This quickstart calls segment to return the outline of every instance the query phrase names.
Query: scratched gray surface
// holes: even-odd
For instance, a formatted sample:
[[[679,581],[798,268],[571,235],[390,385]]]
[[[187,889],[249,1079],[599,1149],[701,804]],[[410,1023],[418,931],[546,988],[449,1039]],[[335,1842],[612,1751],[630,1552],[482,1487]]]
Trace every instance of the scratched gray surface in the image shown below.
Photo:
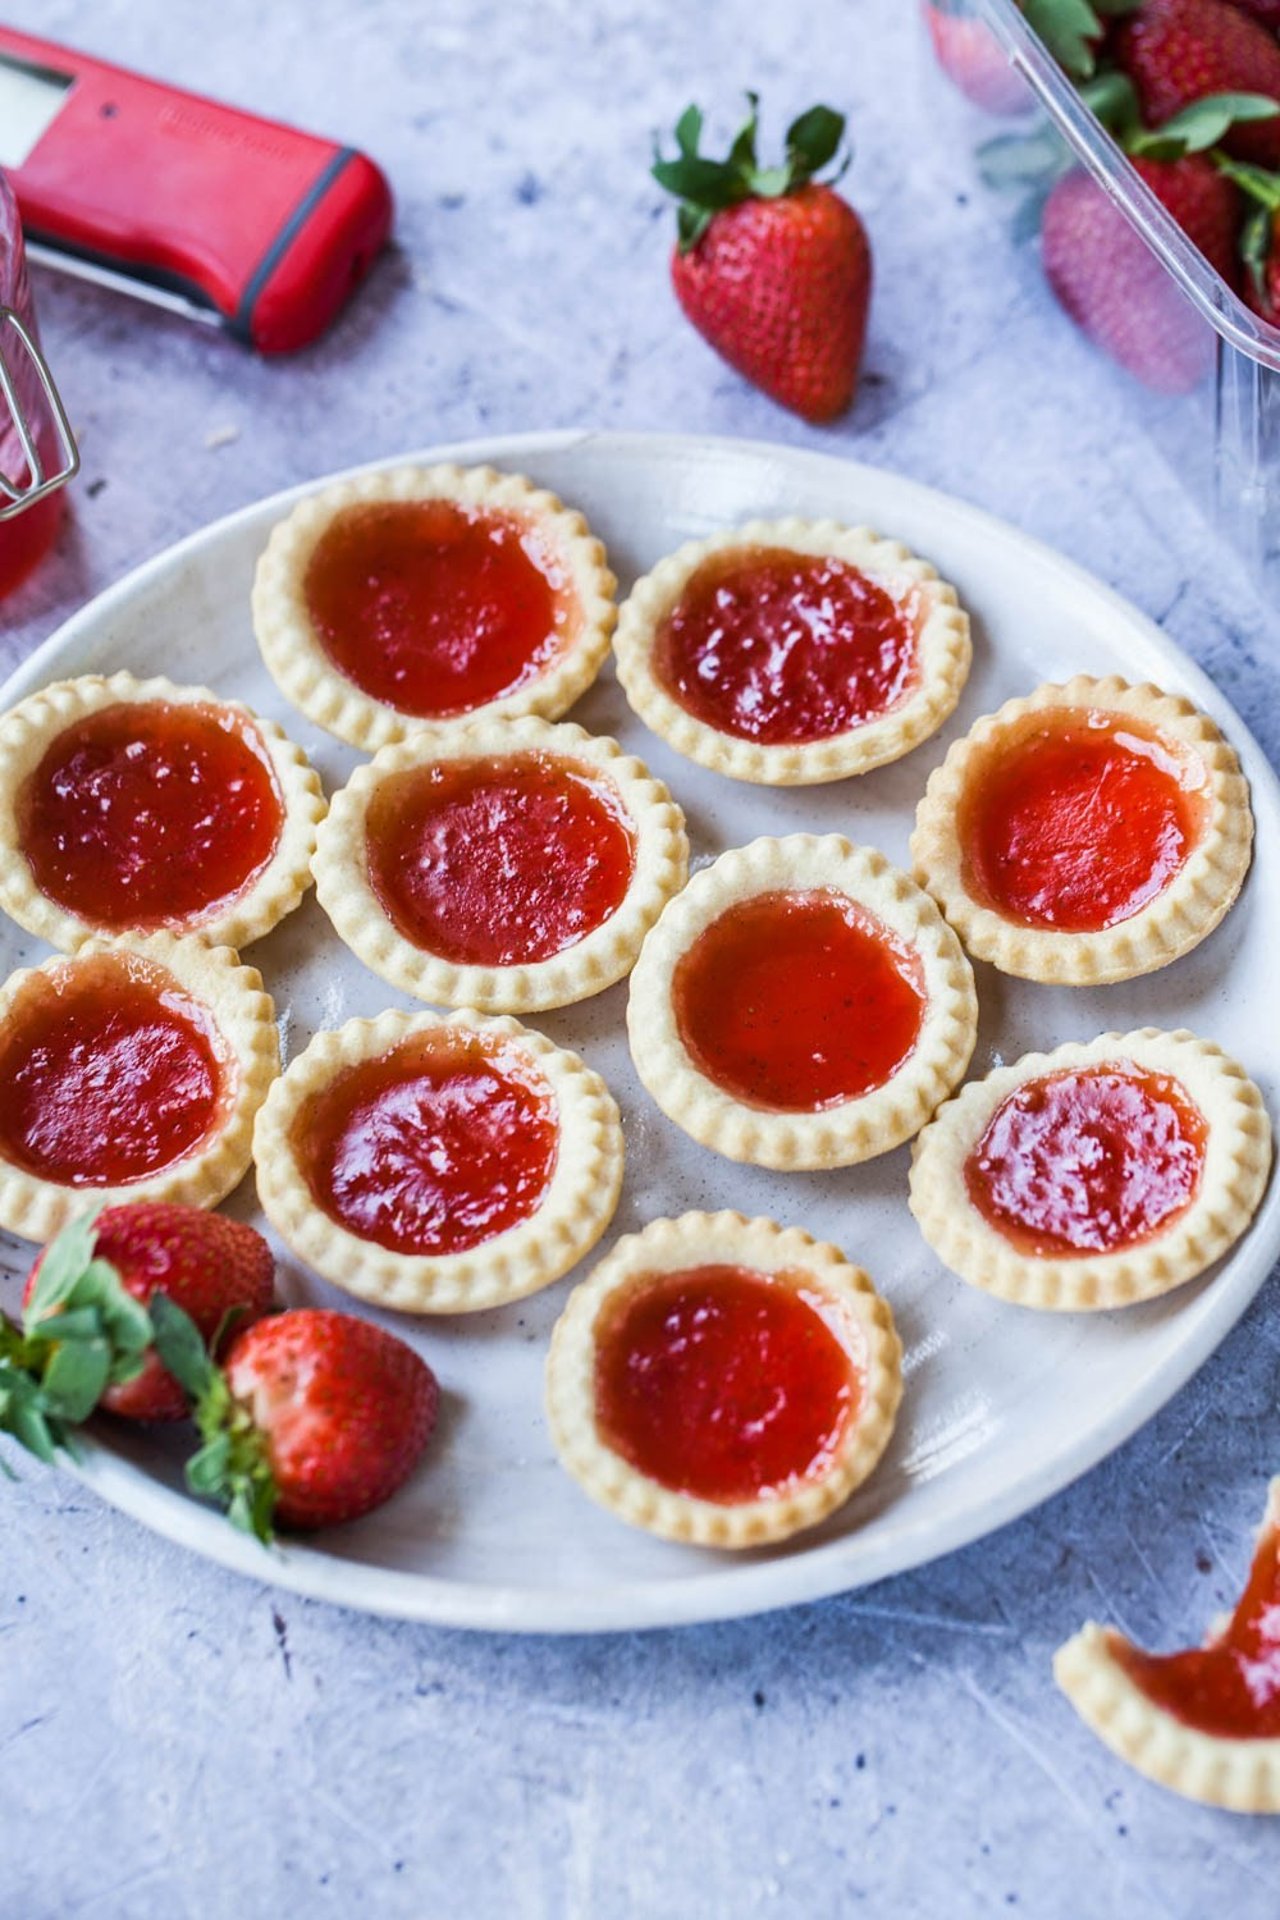
[[[1276,1281],[1215,1358],[1136,1440],[1067,1493],[985,1543],[850,1599],[722,1627],[593,1641],[525,1642],[400,1627],[274,1596],[156,1541],[61,1477],[32,1470],[0,1493],[0,1920],[315,1915],[570,1917],[871,1914],[1089,1916],[1276,1915],[1280,1846],[1277,1827],[1184,1806],[1115,1764],[1053,1691],[1051,1650],[1091,1613],[1165,1646],[1193,1635],[1236,1591],[1278,1443]],[[327,343],[296,361],[265,366],[174,321],[42,278],[43,326],[85,448],[75,518],[54,561],[0,615],[0,664],[11,665],[89,595],[210,517],[315,472],[437,440],[563,423],[730,432],[843,449],[965,495],[1060,545],[1151,611],[1220,680],[1275,757],[1280,751],[1277,632],[1091,356],[1039,294],[1033,265],[1010,255],[1000,215],[973,190],[951,115],[927,89],[908,0],[817,0],[768,11],[747,0],[706,8],[547,0],[535,9],[491,0],[222,0],[10,0],[9,21],[365,145],[387,164],[400,195],[400,247]],[[784,115],[822,94],[851,109],[860,151],[849,188],[871,226],[879,275],[864,390],[852,417],[817,435],[743,388],[678,321],[664,283],[666,220],[644,175],[648,137],[695,92],[724,116],[751,83]]]

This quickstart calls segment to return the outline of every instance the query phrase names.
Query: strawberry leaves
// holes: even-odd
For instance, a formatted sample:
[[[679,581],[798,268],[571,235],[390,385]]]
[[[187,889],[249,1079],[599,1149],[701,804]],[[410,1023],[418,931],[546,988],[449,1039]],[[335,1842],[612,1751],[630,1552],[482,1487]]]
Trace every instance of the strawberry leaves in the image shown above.
[[[1275,118],[1280,112],[1280,105],[1263,94],[1223,92],[1202,97],[1174,115],[1159,128],[1133,134],[1125,143],[1130,153],[1154,160],[1168,161],[1214,148],[1233,126]]]
[[[151,1303],[155,1348],[160,1359],[190,1396],[202,1445],[184,1469],[189,1490],[222,1506],[232,1524],[268,1545],[274,1539],[273,1520],[278,1494],[265,1440],[247,1409],[234,1399],[222,1370],[216,1366],[193,1319],[167,1297],[157,1293]]]
[[[71,1430],[88,1418],[107,1387],[139,1375],[153,1334],[147,1310],[127,1292],[114,1266],[96,1256],[96,1211],[85,1214],[62,1230],[46,1251],[20,1326],[0,1315],[0,1432],[8,1432],[40,1460],[50,1462],[58,1449],[74,1451]]]
[[[748,117],[739,129],[724,160],[711,159],[699,152],[704,122],[700,108],[691,104],[681,115],[675,127],[676,156],[667,160],[656,143],[651,173],[658,184],[681,200],[677,215],[679,251],[686,254],[698,244],[716,212],[751,199],[778,199],[808,184],[839,156],[845,125],[844,116],[820,104],[800,115],[787,130],[784,164],[762,169],[757,155],[758,95],[748,92]],[[847,154],[832,179],[838,179],[849,162]]]

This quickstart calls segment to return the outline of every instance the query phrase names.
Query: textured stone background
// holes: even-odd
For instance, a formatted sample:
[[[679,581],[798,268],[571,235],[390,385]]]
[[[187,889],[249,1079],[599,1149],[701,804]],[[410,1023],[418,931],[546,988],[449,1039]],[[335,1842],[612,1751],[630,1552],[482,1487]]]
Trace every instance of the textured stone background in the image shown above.
[[[1052,1690],[1051,1650],[1090,1613],[1119,1622],[1154,1645],[1191,1637],[1237,1590],[1277,1449],[1275,1279],[1214,1360],[1132,1443],[1073,1489],[981,1545],[865,1593],[758,1621],[644,1637],[530,1643],[392,1625],[293,1600],[222,1573],[149,1536],[59,1476],[30,1471],[0,1495],[0,1920],[472,1915],[516,1920],[887,1913],[1273,1917],[1280,1849],[1277,1827],[1184,1806],[1115,1764]],[[478,0],[222,0],[10,0],[9,21],[368,147],[388,168],[400,197],[399,246],[328,341],[301,358],[270,365],[142,307],[40,278],[45,338],[82,437],[86,468],[62,548],[23,595],[0,608],[0,664],[9,665],[90,595],[182,534],[260,494],[345,464],[467,434],[577,423],[756,435],[844,450],[959,492],[1057,543],[1131,596],[1212,671],[1276,756],[1280,745],[1276,635],[1249,584],[1209,533],[1117,386],[1053,308],[969,173],[964,116],[933,91],[908,0],[803,0],[789,7]],[[727,126],[745,85],[763,90],[773,127],[820,95],[850,110],[859,153],[848,187],[871,227],[879,276],[863,394],[847,422],[818,435],[741,386],[678,320],[664,280],[668,216],[645,175],[649,136],[695,95]],[[1184,447],[1207,453],[1186,405],[1173,420]]]

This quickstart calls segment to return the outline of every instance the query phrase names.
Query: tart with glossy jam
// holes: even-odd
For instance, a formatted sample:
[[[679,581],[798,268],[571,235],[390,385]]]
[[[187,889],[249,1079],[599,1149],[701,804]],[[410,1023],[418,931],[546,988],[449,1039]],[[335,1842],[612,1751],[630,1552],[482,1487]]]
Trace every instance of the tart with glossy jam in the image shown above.
[[[780,1169],[820,1168],[852,1164],[890,1150],[915,1134],[962,1077],[976,1039],[977,1005],[972,972],[956,938],[929,897],[879,853],[834,835],[762,839],[721,856],[668,905],[647,939],[632,977],[627,1018],[631,1048],[639,1076],[664,1113],[693,1138],[732,1159]]]
[[[739,780],[769,785],[801,785],[841,779],[898,759],[934,732],[955,708],[972,660],[969,622],[952,587],[898,542],[829,521],[757,521],[682,548],[637,582],[623,608],[615,644],[620,679],[634,711],[656,732],[688,759]]]
[[[801,1230],[728,1212],[659,1220],[625,1238],[571,1295],[553,1335],[547,1366],[547,1405],[552,1434],[561,1462],[589,1496],[629,1523],[671,1539],[713,1547],[748,1548],[784,1538],[825,1519],[871,1473],[889,1441],[901,1395],[901,1350],[891,1313],[865,1273]]]
[[[1280,1813],[1280,1478],[1272,1481],[1247,1585],[1233,1613],[1216,1623],[1202,1647],[1162,1655],[1144,1652],[1116,1630],[1089,1623],[1057,1652],[1054,1676],[1082,1718],[1123,1759],[1152,1780],[1193,1800],[1245,1813]]]
[[[267,1215],[297,1254],[335,1285],[377,1305],[423,1314],[476,1311],[522,1297],[555,1281],[595,1244],[613,1216],[622,1183],[623,1143],[618,1110],[603,1081],[576,1056],[510,1019],[389,1012],[316,1035],[276,1084],[258,1119],[254,1142],[259,1195]]]
[[[665,787],[612,740],[592,737],[577,726],[526,719],[480,722],[449,739],[430,732],[384,749],[335,796],[315,860],[318,896],[340,936],[365,964],[393,985],[436,1004],[515,1012],[571,1004],[609,986],[629,972],[648,929],[687,876],[688,848],[682,814]]]
[[[269,931],[298,904],[310,882],[310,863],[324,802],[319,780],[302,753],[273,723],[208,691],[119,673],[58,682],[27,698],[0,719],[0,906],[29,931],[70,952],[91,936],[127,937],[165,931],[239,948]]]
[[[159,1200],[214,1206],[237,1184],[249,1165],[254,1118],[281,1063],[274,1011],[259,974],[228,949],[159,934],[125,943],[97,941],[12,976],[0,990],[0,1225],[30,1240],[47,1240],[88,1203]]]
[[[1185,1031],[1168,1033],[1149,1028],[1029,1056],[968,1085],[940,1111],[915,1144],[909,1202],[926,1240],[946,1265],[967,1282],[1023,1306],[1067,1310],[1115,1308],[1160,1295],[1198,1275],[1228,1250],[1249,1224],[1263,1194],[1271,1161],[1271,1127],[1259,1090],[1225,1052]]]
[[[1156,970],[1194,947],[1217,926],[1237,896],[1249,866],[1253,827],[1247,787],[1235,753],[1211,720],[1186,700],[1112,677],[1100,681],[1081,676],[1063,685],[1046,685],[979,721],[930,778],[911,843],[916,877],[932,893],[972,954],[1011,974],[1040,981],[1085,985],[1125,979]]]
[[[452,726],[485,714],[560,716],[595,678],[607,652],[616,617],[614,577],[583,516],[519,475],[448,466],[393,468],[336,483],[302,500],[273,532],[258,565],[253,592],[254,627],[266,664],[285,695],[315,723],[353,745],[372,751],[424,726]]]

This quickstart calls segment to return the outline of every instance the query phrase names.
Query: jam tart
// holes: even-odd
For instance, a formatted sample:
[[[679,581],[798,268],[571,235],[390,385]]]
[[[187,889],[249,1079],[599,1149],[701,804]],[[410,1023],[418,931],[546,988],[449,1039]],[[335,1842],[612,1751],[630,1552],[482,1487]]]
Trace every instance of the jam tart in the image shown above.
[[[876,1466],[890,1438],[901,1395],[901,1350],[890,1310],[863,1271],[801,1230],[727,1212],[658,1220],[622,1241],[571,1294],[553,1334],[545,1375],[549,1423],[560,1461],[591,1498],[628,1523],[673,1540],[721,1548],[749,1548],[779,1540],[818,1523],[844,1502]]]
[[[1143,1652],[1118,1631],[1090,1622],[1059,1650],[1054,1662],[1055,1679],[1082,1718],[1116,1754],[1148,1778],[1189,1799],[1243,1813],[1280,1813],[1280,1479],[1273,1479],[1248,1581],[1234,1612],[1217,1622],[1202,1647],[1162,1655]]]
[[[640,1078],[661,1109],[692,1138],[731,1159],[783,1170],[849,1165],[888,1151],[914,1135],[961,1079],[976,1040],[977,1004],[972,972],[956,938],[928,896],[878,852],[835,835],[759,839],[721,856],[668,905],[646,941],[632,976],[627,1018],[631,1049]]]
[[[267,1215],[298,1256],[338,1287],[379,1306],[425,1315],[477,1311],[523,1297],[557,1280],[599,1240],[616,1210],[623,1170],[623,1140],[617,1108],[603,1081],[576,1056],[514,1021],[462,1011],[450,1015],[389,1012],[317,1034],[276,1084],[258,1119],[254,1142],[259,1196]]]
[[[937,1115],[916,1141],[910,1184],[910,1207],[935,1254],[966,1282],[1020,1305],[1055,1310],[1110,1309],[1161,1295],[1199,1275],[1233,1245],[1249,1224],[1265,1190],[1271,1159],[1271,1127],[1259,1090],[1224,1052],[1191,1033],[1145,1029],[1030,1055],[965,1086]]]
[[[932,893],[971,954],[1005,972],[1037,981],[1087,985],[1128,979],[1162,967],[1197,945],[1221,922],[1241,888],[1250,861],[1253,827],[1248,791],[1235,753],[1212,720],[1186,700],[1150,686],[1081,676],[1061,685],[1045,685],[978,721],[929,779],[911,844],[916,878]]]
[[[899,542],[829,521],[758,521],[685,545],[637,582],[621,612],[615,644],[619,678],[637,715],[676,750],[699,764],[744,782],[786,786],[840,780],[898,759],[936,731],[954,709],[971,667],[970,627],[953,588]]]
[[[89,1202],[161,1200],[213,1207],[237,1184],[249,1166],[254,1118],[281,1064],[273,1005],[256,970],[242,965],[233,950],[158,934],[125,942],[88,941],[75,952],[13,974],[0,990],[0,1225],[30,1240],[46,1241]]]
[[[177,686],[162,677],[140,681],[125,672],[57,682],[30,696],[0,718],[0,906],[25,929],[69,952],[91,937],[125,937],[168,931],[238,948],[265,934],[298,904],[310,883],[310,862],[325,804],[319,780],[303,754],[275,724],[203,688]]]
[[[334,798],[315,859],[318,896],[341,938],[366,965],[394,986],[435,1004],[517,1013],[571,1004],[604,989],[628,973],[650,926],[687,877],[688,847],[683,815],[664,786],[611,739],[594,738],[575,725],[528,718],[482,721],[447,737],[432,729],[381,750]]]
[[[255,631],[265,662],[284,694],[314,722],[353,746],[373,751],[425,725],[455,725],[485,714],[560,716],[594,680],[608,651],[616,618],[615,579],[583,516],[525,478],[487,468],[397,466],[338,482],[304,498],[272,533],[257,568],[252,599]]]

